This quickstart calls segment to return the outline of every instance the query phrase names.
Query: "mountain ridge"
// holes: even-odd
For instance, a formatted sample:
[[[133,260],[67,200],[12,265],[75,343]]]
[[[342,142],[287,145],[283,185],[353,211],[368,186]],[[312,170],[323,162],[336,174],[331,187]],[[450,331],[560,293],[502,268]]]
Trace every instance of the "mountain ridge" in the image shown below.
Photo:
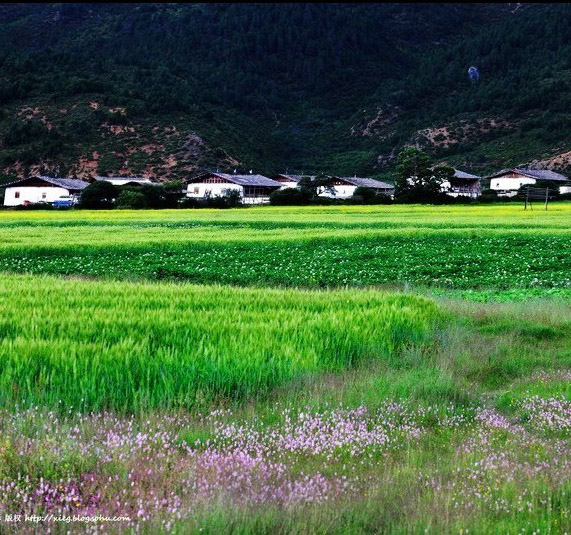
[[[435,161],[444,161],[480,175],[498,168],[534,162],[566,171],[571,163],[564,155],[571,150],[571,54],[571,38],[565,30],[571,22],[571,8],[557,4],[327,4],[0,4],[0,172],[7,178],[33,172],[48,172],[85,178],[97,174],[134,174],[162,180],[184,177],[205,169],[252,169],[268,174],[290,170],[366,175],[390,180],[399,149],[410,144],[428,151]],[[467,80],[467,68],[476,65],[482,76],[475,84]]]

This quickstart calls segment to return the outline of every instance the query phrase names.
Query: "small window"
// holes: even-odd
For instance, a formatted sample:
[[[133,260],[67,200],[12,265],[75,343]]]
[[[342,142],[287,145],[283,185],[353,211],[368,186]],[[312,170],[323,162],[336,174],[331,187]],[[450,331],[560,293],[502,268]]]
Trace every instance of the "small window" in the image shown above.
[[[194,194],[199,194],[199,187],[194,187]]]
[[[47,195],[46,192],[42,192],[42,199],[45,199]]]
[[[20,198],[20,192],[18,191],[15,192],[15,197],[16,199]]]

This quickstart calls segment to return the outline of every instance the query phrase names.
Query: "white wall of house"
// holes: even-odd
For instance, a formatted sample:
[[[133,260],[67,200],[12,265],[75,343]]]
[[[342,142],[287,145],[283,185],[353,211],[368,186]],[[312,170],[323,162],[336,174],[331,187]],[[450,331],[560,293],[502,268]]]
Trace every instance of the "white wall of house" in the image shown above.
[[[458,186],[452,186],[449,181],[442,181],[440,191],[452,197],[460,197],[458,196],[466,197],[475,198],[479,197],[480,193],[479,189],[473,189],[468,187]]]
[[[266,204],[270,202],[269,194],[268,196],[260,197],[242,197],[242,203],[247,205],[250,204]]]
[[[213,197],[224,196],[227,191],[237,191],[240,193],[242,204],[258,204],[269,203],[269,194],[266,196],[254,197],[244,196],[244,188],[242,185],[230,183],[191,183],[187,185],[186,197],[195,198],[204,198],[208,196]]]
[[[353,185],[336,185],[328,189],[320,187],[318,191],[318,195],[323,197],[338,198],[342,199],[351,197],[357,187]]]
[[[454,197],[463,197],[478,198],[480,194],[479,193],[474,191],[470,192],[466,191],[446,191],[448,192],[444,192],[449,196]]]
[[[523,185],[531,184],[535,184],[536,180],[532,178],[521,176],[523,177],[511,178],[503,177],[491,179],[490,189],[502,191],[510,191],[517,190]]]
[[[154,183],[150,180],[146,179],[142,180],[134,180],[115,178],[109,178],[105,177],[102,181],[105,181],[110,183],[116,186],[121,186],[129,184],[129,185],[134,184],[152,184]]]
[[[280,182],[282,185],[281,189],[294,188],[298,186],[298,183],[293,181],[284,182],[280,181]]]
[[[566,194],[571,193],[571,186],[560,186],[559,189],[559,193],[562,194]]]
[[[345,199],[353,196],[354,193],[358,186],[352,185],[335,185],[328,190],[322,186],[318,190],[318,195],[324,197],[336,198],[341,199]],[[391,191],[385,191],[378,189],[380,190],[375,190],[379,193],[388,195],[392,195],[394,193]]]
[[[15,206],[22,205],[25,203],[32,203],[45,202],[50,203],[58,199],[63,196],[67,196],[71,193],[67,189],[55,186],[30,187],[30,186],[16,186],[6,188],[5,192],[4,205],[7,206]]]
[[[187,187],[187,192],[185,196],[195,198],[203,198],[209,196],[213,197],[224,196],[227,191],[238,191],[242,197],[244,190],[242,185],[230,183],[190,183]]]

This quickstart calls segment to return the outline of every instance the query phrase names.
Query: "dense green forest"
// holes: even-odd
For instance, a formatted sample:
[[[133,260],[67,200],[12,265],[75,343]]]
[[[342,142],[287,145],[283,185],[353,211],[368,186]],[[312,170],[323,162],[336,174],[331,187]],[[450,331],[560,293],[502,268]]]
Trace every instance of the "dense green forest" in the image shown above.
[[[568,5],[493,4],[0,4],[0,171],[5,178],[35,170],[81,176],[100,174],[143,174],[164,179],[181,177],[202,169],[252,169],[265,173],[293,171],[365,174],[391,179],[398,151],[405,145],[421,146],[435,158],[480,175],[504,166],[533,162],[564,171],[571,166],[571,94],[571,9]],[[468,81],[468,67],[476,65],[481,75],[477,82]]]

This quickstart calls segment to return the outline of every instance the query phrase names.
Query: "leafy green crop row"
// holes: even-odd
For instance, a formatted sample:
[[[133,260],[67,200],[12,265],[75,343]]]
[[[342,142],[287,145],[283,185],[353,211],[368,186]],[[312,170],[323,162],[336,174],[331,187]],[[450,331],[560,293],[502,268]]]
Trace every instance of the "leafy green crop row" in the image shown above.
[[[102,278],[169,279],[205,283],[217,282],[244,285],[267,285],[312,287],[408,284],[460,289],[492,289],[571,288],[571,231],[569,227],[571,204],[562,203],[547,211],[523,211],[521,206],[434,207],[416,206],[278,208],[264,207],[246,210],[218,210],[95,212],[0,212],[0,270],[21,273],[73,274]]]
[[[150,244],[133,247],[80,246],[52,248],[29,247],[0,249],[0,270],[24,273],[74,274],[93,277],[166,279],[185,280],[197,283],[227,283],[241,285],[274,285],[312,287],[386,285],[403,283],[461,289],[482,288],[571,288],[571,240],[565,236],[532,236],[524,233],[508,234],[492,234],[472,237],[442,232],[431,234],[413,234],[369,238],[308,240],[299,242],[262,242],[223,244],[218,243]]]

